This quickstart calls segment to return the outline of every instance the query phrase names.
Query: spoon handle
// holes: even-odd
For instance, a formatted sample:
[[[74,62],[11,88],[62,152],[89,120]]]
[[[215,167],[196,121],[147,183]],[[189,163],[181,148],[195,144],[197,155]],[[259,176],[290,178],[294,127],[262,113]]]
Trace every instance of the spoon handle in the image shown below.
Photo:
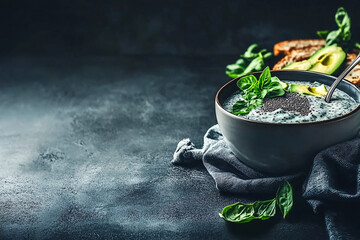
[[[340,82],[360,61],[360,54],[358,54],[356,58],[352,62],[339,76],[333,83],[330,88],[325,98],[325,100],[328,104],[329,103],[334,92],[337,86]]]

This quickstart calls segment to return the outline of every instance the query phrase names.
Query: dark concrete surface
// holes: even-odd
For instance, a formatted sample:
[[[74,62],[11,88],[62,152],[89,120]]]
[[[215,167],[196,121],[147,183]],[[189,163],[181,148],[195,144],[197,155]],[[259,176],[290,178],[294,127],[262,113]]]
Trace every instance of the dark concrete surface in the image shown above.
[[[226,223],[217,215],[224,206],[237,201],[250,201],[257,198],[253,196],[233,196],[223,195],[218,192],[212,179],[203,168],[185,168],[171,165],[172,154],[179,140],[188,136],[201,146],[203,133],[216,122],[214,111],[214,97],[217,90],[228,80],[224,73],[224,66],[234,61],[233,57],[222,56],[206,57],[187,57],[133,56],[127,57],[40,58],[9,57],[0,59],[0,239],[327,239],[325,228],[321,216],[315,216],[305,203],[298,199],[287,221],[277,217],[267,221],[234,226]]]

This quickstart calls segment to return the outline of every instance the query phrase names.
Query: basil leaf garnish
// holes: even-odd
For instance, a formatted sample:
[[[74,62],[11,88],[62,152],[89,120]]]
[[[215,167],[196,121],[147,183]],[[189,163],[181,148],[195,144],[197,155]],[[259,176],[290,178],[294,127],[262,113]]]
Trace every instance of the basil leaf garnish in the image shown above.
[[[261,92],[261,98],[265,98],[265,97],[268,93],[269,92],[268,89],[263,89]]]
[[[266,96],[271,98],[284,95],[285,93],[285,92],[282,86],[279,82],[272,81],[268,86],[268,94]]]
[[[262,104],[265,97],[274,97],[281,96],[285,94],[282,84],[287,84],[281,82],[277,77],[271,77],[270,71],[269,67],[266,67],[261,74],[258,81],[254,75],[249,75],[241,78],[237,81],[237,85],[242,92],[242,100],[240,100],[233,105],[232,113],[238,115],[245,115],[249,113],[253,109],[257,108]]]
[[[259,78],[258,85],[261,90],[264,86],[264,83],[268,81],[269,79],[271,82],[271,76],[269,67],[266,67],[261,74]]]
[[[233,106],[232,113],[238,115],[244,115],[249,113],[248,104],[247,102],[240,100],[236,102]]]
[[[263,103],[263,100],[261,99],[254,99],[249,102],[250,105],[254,105],[255,107],[255,108],[259,106]]]
[[[276,201],[278,205],[281,212],[282,212],[283,217],[284,219],[291,209],[293,205],[293,191],[291,186],[289,182],[287,181],[283,181],[285,182],[282,182],[277,191],[276,197]]]
[[[245,91],[251,91],[254,87],[256,84],[257,80],[255,76],[253,75],[248,75],[250,76],[246,76],[238,80],[237,85],[238,86],[240,90]]]
[[[257,201],[253,203],[249,204],[245,204],[240,202],[224,207],[221,214],[219,214],[223,219],[230,222],[239,223],[245,223],[253,220],[254,219],[266,220],[275,215],[276,211],[276,198],[264,201]]]

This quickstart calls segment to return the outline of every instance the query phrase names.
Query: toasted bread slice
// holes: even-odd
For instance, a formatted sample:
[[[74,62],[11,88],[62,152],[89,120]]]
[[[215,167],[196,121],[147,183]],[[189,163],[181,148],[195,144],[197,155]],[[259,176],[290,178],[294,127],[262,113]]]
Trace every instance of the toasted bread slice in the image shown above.
[[[359,87],[360,87],[360,65],[358,65],[347,75],[346,75],[345,79],[351,82]],[[357,54],[358,53],[348,53],[345,61],[346,66],[347,66],[356,58]],[[358,52],[358,50],[353,50],[354,52]]]
[[[273,70],[279,70],[283,68],[287,65],[294,62],[297,62],[310,58],[311,55],[321,48],[321,46],[311,46],[313,47],[309,47],[300,49],[296,49],[292,50],[289,54],[282,58],[279,62],[274,65]]]
[[[294,50],[307,49],[313,47],[317,47],[322,48],[325,44],[325,39],[297,39],[295,40],[282,41],[274,45],[274,55],[276,56],[280,54],[288,55]]]

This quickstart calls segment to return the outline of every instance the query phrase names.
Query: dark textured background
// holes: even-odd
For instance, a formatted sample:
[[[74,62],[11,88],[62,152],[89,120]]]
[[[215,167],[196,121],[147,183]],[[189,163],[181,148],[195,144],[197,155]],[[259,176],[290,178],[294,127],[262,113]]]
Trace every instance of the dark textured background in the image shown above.
[[[204,1],[176,0],[169,1],[163,0],[152,1],[144,0],[120,1],[88,1],[84,0],[72,1],[8,1],[2,4],[0,11],[1,47],[0,54],[5,55],[64,55],[68,56],[89,55],[157,54],[185,55],[232,54],[237,55],[253,42],[257,42],[270,49],[276,41],[295,38],[317,38],[316,30],[335,28],[334,15],[339,6],[343,5],[354,19],[360,6],[359,1],[302,1],[268,1],[262,0],[224,1],[208,0]],[[360,29],[360,20],[353,20],[353,29]],[[360,39],[359,31],[354,31],[354,39]]]
[[[1,4],[0,15],[0,239],[327,239],[322,217],[313,214],[310,208],[299,199],[287,220],[277,217],[265,222],[236,226],[226,224],[217,215],[224,206],[237,201],[253,201],[257,196],[228,196],[218,192],[212,179],[202,167],[193,169],[173,166],[170,162],[177,143],[181,138],[189,137],[200,146],[205,130],[216,122],[213,102],[216,91],[228,80],[224,73],[224,66],[234,61],[250,43],[257,42],[269,48],[277,41],[293,38],[315,37],[316,29],[331,29],[335,27],[333,17],[340,1],[305,1],[298,2],[278,1],[134,1],[10,1]],[[357,7],[346,7],[353,19],[354,36],[358,36],[360,18],[356,17]],[[346,6],[351,4],[340,2]]]

